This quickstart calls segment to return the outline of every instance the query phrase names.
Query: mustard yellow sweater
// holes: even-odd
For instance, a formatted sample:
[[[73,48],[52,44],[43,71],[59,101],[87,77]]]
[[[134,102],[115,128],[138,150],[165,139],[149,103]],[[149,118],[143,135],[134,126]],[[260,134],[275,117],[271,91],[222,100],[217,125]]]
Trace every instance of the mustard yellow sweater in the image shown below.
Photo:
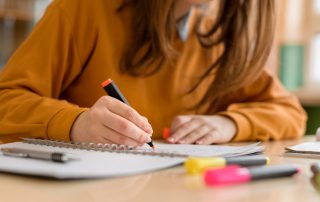
[[[150,77],[144,78],[136,78],[119,73],[119,62],[132,33],[130,23],[133,19],[130,9],[119,13],[115,12],[122,0],[56,0],[51,5],[42,19],[28,38],[14,54],[0,74],[0,141],[7,142],[18,140],[18,137],[38,137],[62,140],[69,140],[70,128],[79,114],[94,104],[96,100],[106,94],[99,84],[107,78],[112,78],[117,84],[132,106],[140,113],[148,118],[155,132],[153,137],[159,137],[163,127],[168,127],[175,116],[181,114],[193,114],[184,109],[199,99],[206,86],[202,85],[197,92],[189,96],[181,96],[194,80],[200,75],[201,69],[210,65],[212,61],[207,58],[207,51],[200,46],[194,34],[191,33],[187,41],[183,42],[177,38],[174,46],[181,53],[173,65],[164,64],[162,70]],[[265,71],[258,80],[237,92],[234,100],[227,110],[219,113],[233,119],[237,126],[237,133],[234,141],[260,140],[264,141],[298,137],[303,135],[305,128],[306,116],[297,99],[283,89],[277,79]]]

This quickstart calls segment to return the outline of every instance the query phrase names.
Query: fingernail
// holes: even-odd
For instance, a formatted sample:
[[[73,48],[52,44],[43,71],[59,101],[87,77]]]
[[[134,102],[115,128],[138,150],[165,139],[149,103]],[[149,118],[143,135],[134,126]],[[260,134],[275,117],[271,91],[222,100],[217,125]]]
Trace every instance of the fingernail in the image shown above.
[[[146,141],[147,142],[151,142],[152,140],[150,136],[147,136]]]
[[[145,126],[145,131],[150,134],[154,133],[153,132],[152,126],[149,124]]]
[[[172,143],[176,140],[172,137],[169,137],[168,140],[168,141]]]
[[[204,143],[202,141],[198,141],[197,140],[196,144],[200,145]]]
[[[150,134],[154,133],[153,132],[152,126],[150,124],[148,128]]]

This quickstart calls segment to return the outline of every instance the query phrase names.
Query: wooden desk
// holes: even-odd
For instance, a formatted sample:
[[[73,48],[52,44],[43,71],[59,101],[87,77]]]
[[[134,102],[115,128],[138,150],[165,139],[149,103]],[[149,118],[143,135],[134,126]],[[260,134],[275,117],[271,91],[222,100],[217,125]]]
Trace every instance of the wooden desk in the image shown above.
[[[293,141],[285,141],[265,143],[266,149],[266,153],[271,159],[271,164],[286,163],[290,163],[298,165],[303,168],[303,172],[296,177],[270,180],[259,181],[247,184],[216,188],[208,188],[203,185],[200,178],[186,175],[182,167],[178,167],[153,173],[136,176],[113,179],[62,181],[34,178],[0,173],[0,201],[15,201],[30,202],[39,201],[43,202],[50,201],[75,201],[79,202],[86,201],[106,201],[155,202],[159,201],[172,202],[187,201],[208,202],[219,201],[217,202],[232,201],[239,202],[243,201],[264,202],[305,202],[320,201],[320,195],[310,182],[311,173],[309,169],[309,165],[317,160],[282,157],[283,147],[294,145],[303,140],[297,140]],[[314,138],[303,138],[308,141],[312,141]]]

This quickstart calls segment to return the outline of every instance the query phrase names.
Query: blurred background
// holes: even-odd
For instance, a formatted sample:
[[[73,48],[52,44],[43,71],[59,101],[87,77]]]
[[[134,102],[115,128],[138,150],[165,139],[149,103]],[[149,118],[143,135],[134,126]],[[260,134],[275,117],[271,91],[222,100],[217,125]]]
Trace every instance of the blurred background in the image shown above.
[[[307,134],[313,134],[318,126],[320,126],[320,0],[275,0],[277,5],[277,22],[276,35],[272,52],[269,59],[267,66],[274,74],[278,75],[284,86],[298,96],[309,116],[307,130]],[[51,0],[0,0],[0,71],[10,56],[31,31],[36,22],[40,19]]]

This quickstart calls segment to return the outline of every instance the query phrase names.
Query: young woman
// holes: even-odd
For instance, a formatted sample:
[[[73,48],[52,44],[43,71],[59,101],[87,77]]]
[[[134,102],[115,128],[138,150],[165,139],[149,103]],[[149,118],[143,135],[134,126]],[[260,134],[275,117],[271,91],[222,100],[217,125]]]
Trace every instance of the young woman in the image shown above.
[[[0,78],[0,137],[3,142],[15,141],[20,137],[29,137],[102,143],[114,143],[132,145],[140,145],[150,141],[150,137],[159,138],[164,127],[171,127],[171,135],[168,141],[172,143],[207,144],[256,140],[264,141],[299,137],[304,133],[306,116],[297,99],[282,88],[278,80],[263,68],[272,44],[274,7],[273,0],[256,1],[252,0],[220,0],[214,1],[192,0],[56,0],[51,5],[30,36],[14,54],[2,72]],[[99,84],[108,78],[112,78],[129,101],[132,107],[106,95]]]

